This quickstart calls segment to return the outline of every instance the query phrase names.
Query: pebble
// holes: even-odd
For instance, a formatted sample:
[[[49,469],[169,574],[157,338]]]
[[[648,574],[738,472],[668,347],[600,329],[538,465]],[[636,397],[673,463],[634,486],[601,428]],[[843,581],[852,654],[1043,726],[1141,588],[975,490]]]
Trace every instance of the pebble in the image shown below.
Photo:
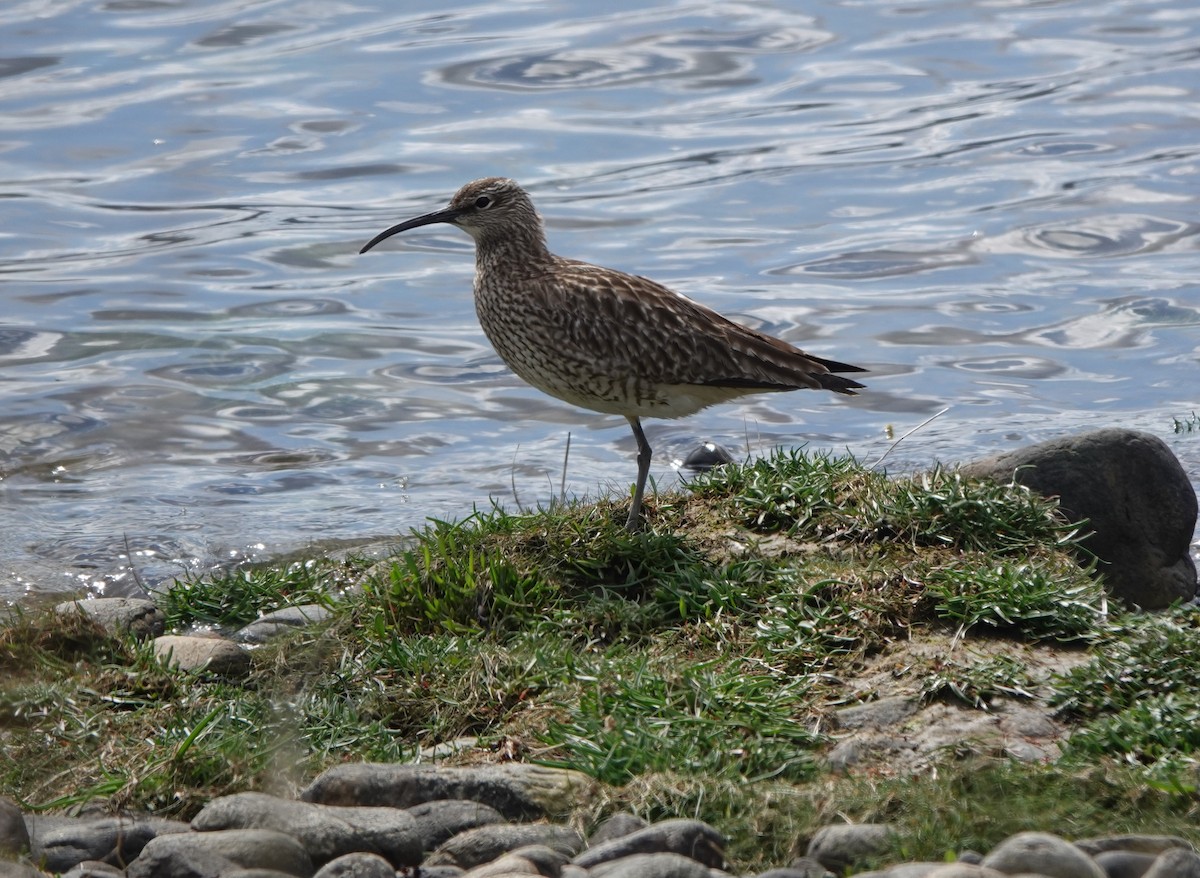
[[[437,766],[341,766],[318,778],[299,801],[251,792],[215,798],[189,824],[152,817],[115,816],[63,817],[23,814],[15,804],[0,798],[0,838],[22,862],[0,864],[0,878],[44,878],[51,870],[68,878],[387,878],[418,874],[423,878],[733,878],[725,859],[726,840],[717,827],[689,818],[668,819],[648,824],[635,814],[613,814],[597,827],[588,843],[574,828],[548,821],[527,795],[530,789],[553,792],[545,801],[561,801],[563,783],[580,790],[571,773],[511,764],[449,769]],[[964,850],[957,862],[895,862],[868,874],[861,869],[895,850],[899,832],[888,824],[835,824],[819,828],[808,844],[808,854],[787,865],[742,878],[833,878],[833,874],[872,878],[1005,878],[1034,875],[1050,878],[1200,878],[1200,858],[1186,840],[1174,836],[1130,834],[1070,841],[1048,833],[1027,832],[1008,837],[982,856]],[[414,802],[408,806],[372,804],[382,797]],[[323,797],[337,799],[340,804],[310,800]],[[480,798],[463,798],[472,789]]]
[[[224,638],[180,635],[164,635],[153,639],[153,653],[157,660],[173,669],[232,679],[246,678],[251,669],[251,658],[249,653],[237,644]]]

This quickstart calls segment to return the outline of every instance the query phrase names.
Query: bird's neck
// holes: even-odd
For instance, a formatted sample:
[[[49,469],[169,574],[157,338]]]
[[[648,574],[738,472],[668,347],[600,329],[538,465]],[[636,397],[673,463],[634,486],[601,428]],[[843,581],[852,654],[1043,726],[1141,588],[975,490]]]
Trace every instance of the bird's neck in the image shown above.
[[[479,238],[476,242],[476,260],[477,270],[486,271],[501,266],[510,266],[524,269],[539,268],[552,263],[554,259],[547,246],[544,235],[528,229],[524,234],[508,234],[503,236]]]

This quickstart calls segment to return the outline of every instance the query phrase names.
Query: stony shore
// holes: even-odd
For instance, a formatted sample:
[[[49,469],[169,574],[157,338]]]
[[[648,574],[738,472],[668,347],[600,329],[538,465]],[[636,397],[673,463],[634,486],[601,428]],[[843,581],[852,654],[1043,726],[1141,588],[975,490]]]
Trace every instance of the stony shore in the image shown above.
[[[694,819],[670,819],[650,824],[630,813],[614,813],[587,836],[571,825],[550,820],[595,793],[595,781],[578,772],[521,764],[450,768],[416,765],[347,764],[325,771],[294,800],[250,792],[215,798],[189,823],[145,816],[45,817],[22,813],[12,802],[0,800],[0,850],[23,860],[0,865],[0,877],[27,878],[58,874],[77,878],[418,878],[541,876],[548,878],[717,878],[737,874],[725,860],[726,839],[718,828]],[[796,855],[791,864],[757,873],[757,878],[826,878],[858,872],[876,878],[1000,878],[1003,874],[1054,878],[1193,878],[1200,873],[1200,858],[1186,839],[1162,835],[1126,835],[1069,841],[1050,833],[1024,832],[1009,837],[985,853],[963,850],[946,862],[905,862],[893,854],[904,845],[891,826],[875,824],[831,824],[796,842]]]

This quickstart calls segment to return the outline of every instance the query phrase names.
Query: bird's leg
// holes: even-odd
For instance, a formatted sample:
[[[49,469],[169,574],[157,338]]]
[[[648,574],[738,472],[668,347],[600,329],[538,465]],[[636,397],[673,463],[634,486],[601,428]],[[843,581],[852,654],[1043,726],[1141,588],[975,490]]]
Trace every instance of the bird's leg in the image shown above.
[[[641,525],[643,497],[649,471],[652,455],[652,449],[645,436],[638,417],[634,416],[627,416],[635,437],[638,448],[638,453],[637,457],[638,469],[637,479],[629,517],[626,524],[626,528],[631,531],[639,530]]]

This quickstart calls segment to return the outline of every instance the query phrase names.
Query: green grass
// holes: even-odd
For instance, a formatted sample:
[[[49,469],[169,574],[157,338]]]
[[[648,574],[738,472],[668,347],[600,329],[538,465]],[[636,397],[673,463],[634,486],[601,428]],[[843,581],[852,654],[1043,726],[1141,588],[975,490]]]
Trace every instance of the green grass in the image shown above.
[[[945,469],[915,479],[888,479],[844,458],[787,452],[745,467],[722,467],[679,494],[655,498],[646,532],[629,534],[618,504],[568,505],[532,515],[480,510],[461,522],[431,522],[391,559],[293,562],[249,568],[177,585],[159,597],[173,628],[234,628],[273,608],[316,601],[331,608],[330,619],[257,649],[250,678],[235,684],[172,673],[155,663],[148,646],[110,637],[81,618],[29,609],[0,626],[0,746],[11,759],[0,765],[0,791],[32,809],[62,809],[98,798],[112,805],[188,817],[213,795],[246,789],[291,793],[325,767],[349,760],[405,761],[424,748],[469,736],[532,761],[575,768],[603,781],[605,793],[574,816],[584,824],[619,806],[651,818],[698,815],[732,836],[731,856],[743,871],[786,863],[798,838],[835,819],[890,820],[901,828],[903,855],[938,859],[961,843],[980,848],[1021,827],[1087,835],[1106,826],[1185,832],[1184,817],[1196,799],[1183,771],[1200,744],[1193,733],[1200,668],[1195,617],[1183,611],[1161,619],[1113,618],[1078,546],[1079,531],[1048,502],[1015,485],[976,485]],[[928,777],[890,778],[885,766],[840,779],[823,771],[831,710],[872,696],[846,687],[867,660],[915,636],[946,638],[947,655],[895,670],[924,696],[982,708],[1052,686],[1062,719],[1080,729],[1061,765],[1025,766],[948,755]],[[1033,679],[1016,659],[948,652],[963,637],[1090,647],[1093,662],[1056,680]]]

